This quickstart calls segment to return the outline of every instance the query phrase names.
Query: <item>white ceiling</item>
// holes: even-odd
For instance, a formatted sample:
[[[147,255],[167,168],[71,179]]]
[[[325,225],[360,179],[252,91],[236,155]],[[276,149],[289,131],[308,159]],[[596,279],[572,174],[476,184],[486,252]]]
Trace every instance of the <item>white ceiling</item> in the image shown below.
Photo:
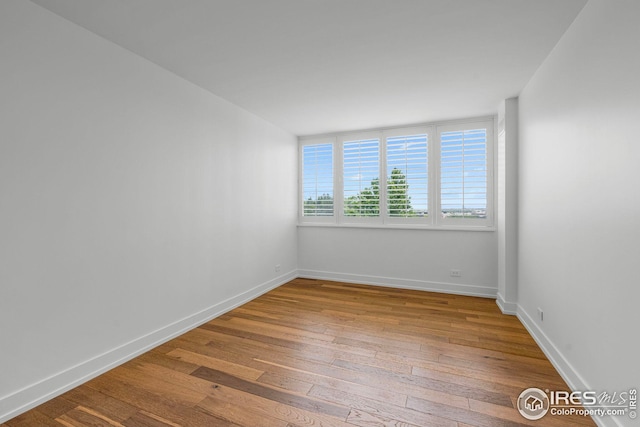
[[[587,0],[31,0],[77,24],[90,30],[255,114],[297,135],[389,126],[494,114],[500,101],[519,93],[583,7]]]

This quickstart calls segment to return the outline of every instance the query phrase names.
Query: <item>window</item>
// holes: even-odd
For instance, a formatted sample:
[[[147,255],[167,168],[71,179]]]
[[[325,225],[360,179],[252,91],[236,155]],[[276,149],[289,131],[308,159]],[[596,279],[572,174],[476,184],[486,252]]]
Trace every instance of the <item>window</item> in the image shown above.
[[[443,219],[464,220],[486,218],[487,206],[488,171],[487,166],[487,128],[474,128],[464,129],[454,128],[454,130],[440,129],[440,157],[441,161],[440,172],[441,215]]]
[[[345,217],[380,217],[380,185],[379,181],[380,171],[380,142],[378,138],[344,141],[342,146],[343,158],[343,213]]]
[[[419,133],[396,132],[392,134],[387,133],[386,140],[386,174],[387,180],[386,185],[387,213],[390,218],[419,218],[428,217],[429,213],[428,169],[428,132]]]
[[[302,215],[306,217],[334,217],[333,188],[333,142],[302,146],[303,201]]]
[[[361,225],[399,227],[487,228],[493,226],[493,166],[492,155],[494,119],[462,123],[429,125],[326,137],[301,138],[301,224],[325,223],[336,225]]]

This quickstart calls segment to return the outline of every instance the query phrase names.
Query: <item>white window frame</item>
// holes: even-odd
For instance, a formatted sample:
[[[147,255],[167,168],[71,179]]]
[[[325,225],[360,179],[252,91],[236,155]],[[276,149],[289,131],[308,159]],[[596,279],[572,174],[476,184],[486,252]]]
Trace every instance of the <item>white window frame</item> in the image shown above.
[[[450,228],[488,227],[493,225],[493,217],[495,209],[493,194],[494,183],[493,158],[494,148],[495,143],[494,138],[494,131],[495,121],[484,120],[478,121],[437,126],[437,141],[435,149],[437,158],[436,171],[438,178],[437,187],[435,192],[437,211],[435,215],[437,218],[436,224]],[[461,218],[448,218],[442,217],[441,212],[442,195],[441,192],[441,137],[442,133],[454,131],[465,131],[479,129],[483,128],[487,130],[486,140],[487,172],[487,184],[486,217],[469,219]]]
[[[410,127],[387,129],[382,131],[382,139],[384,147],[383,166],[385,182],[384,185],[384,224],[394,225],[432,226],[434,213],[432,210],[433,203],[432,198],[435,182],[431,165],[433,153],[433,147],[434,126],[414,126]],[[392,137],[419,135],[420,134],[427,134],[427,159],[428,187],[427,186],[428,196],[428,203],[427,208],[430,214],[426,217],[410,217],[406,218],[389,216],[387,208],[388,203],[387,196],[387,187],[386,183],[387,173],[387,159],[388,155],[387,148],[387,139]]]
[[[299,180],[299,195],[298,199],[299,211],[299,223],[332,225],[336,223],[337,208],[336,203],[336,137],[320,137],[307,139],[299,142]],[[303,177],[304,179],[303,161],[304,157],[303,152],[305,146],[318,145],[324,145],[330,143],[333,147],[333,202],[333,216],[304,216],[304,186]]]
[[[496,210],[494,193],[496,189],[495,176],[495,116],[473,119],[413,125],[402,127],[303,137],[299,138],[299,205],[298,225],[303,226],[322,226],[419,229],[452,230],[493,231]],[[440,175],[441,163],[440,153],[441,149],[440,137],[443,132],[472,130],[482,128],[487,129],[487,203],[486,218],[444,218],[441,214],[441,179]],[[387,194],[387,138],[399,136],[426,134],[428,146],[428,217],[392,217],[388,215]],[[380,216],[375,217],[353,217],[344,215],[343,147],[345,142],[377,138],[379,143]],[[325,144],[333,143],[333,198],[334,216],[304,216],[303,171],[303,147],[307,145]]]
[[[382,209],[380,209],[380,215],[376,217],[368,217],[346,216],[344,212],[344,144],[347,142],[352,142],[361,140],[378,139],[378,154],[379,158],[378,171],[378,176],[379,180],[383,170],[382,139],[380,131],[369,131],[367,132],[355,132],[342,134],[338,136],[336,150],[338,158],[338,169],[334,169],[334,184],[338,183],[336,187],[338,196],[337,207],[338,205],[338,219],[340,223],[347,224],[358,224],[363,225],[380,224],[382,216]],[[382,201],[382,185],[380,191],[380,198]]]

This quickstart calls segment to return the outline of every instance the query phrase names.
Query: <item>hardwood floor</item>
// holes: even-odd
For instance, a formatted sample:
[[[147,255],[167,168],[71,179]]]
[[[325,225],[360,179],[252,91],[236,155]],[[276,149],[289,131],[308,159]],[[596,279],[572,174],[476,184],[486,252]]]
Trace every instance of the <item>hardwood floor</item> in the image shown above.
[[[595,425],[590,418],[546,415],[541,421],[527,421],[514,406],[521,391],[526,388],[569,390],[516,317],[502,315],[494,300],[461,296],[302,279],[296,279],[107,373],[1,425],[5,427],[40,426],[115,426],[119,427],[202,426],[290,427],[321,426],[351,427],[390,426],[542,426]]]

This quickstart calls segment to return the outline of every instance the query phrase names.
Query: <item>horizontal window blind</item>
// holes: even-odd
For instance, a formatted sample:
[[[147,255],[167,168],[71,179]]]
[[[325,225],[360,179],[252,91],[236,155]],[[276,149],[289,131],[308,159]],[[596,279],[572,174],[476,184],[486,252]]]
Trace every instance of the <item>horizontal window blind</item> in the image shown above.
[[[353,141],[344,141],[343,146],[343,163],[344,215],[350,217],[376,217],[380,215],[380,186],[379,182],[380,164],[380,154],[379,150],[380,140],[376,139],[365,139]]]
[[[303,212],[303,216],[334,216],[333,188],[333,143],[322,144],[306,145],[302,147],[302,172]]]
[[[487,129],[473,129],[456,131],[442,132],[440,136],[441,156],[440,186],[441,192],[441,213],[443,218],[485,218],[487,214],[487,182],[488,178],[487,163]]]
[[[494,138],[495,118],[478,118],[431,124],[419,124],[393,128],[300,137],[300,184],[299,221],[300,225],[363,227],[464,229],[473,230],[494,230]]]
[[[387,150],[387,211],[390,217],[423,217],[428,216],[428,134],[423,134],[404,136],[395,136],[386,138]]]

